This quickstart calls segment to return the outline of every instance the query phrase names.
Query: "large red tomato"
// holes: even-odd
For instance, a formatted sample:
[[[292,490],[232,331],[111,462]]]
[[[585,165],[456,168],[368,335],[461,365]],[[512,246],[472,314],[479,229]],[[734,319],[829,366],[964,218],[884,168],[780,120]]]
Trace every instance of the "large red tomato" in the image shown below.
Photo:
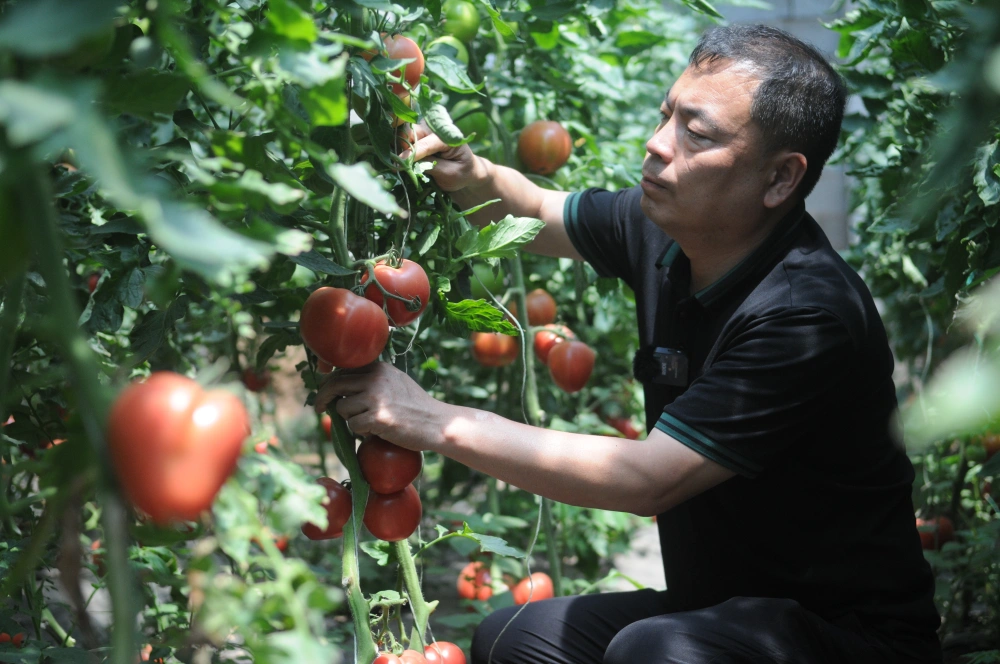
[[[488,600],[492,595],[491,578],[488,566],[478,561],[467,564],[460,572],[456,582],[457,591],[460,598],[472,600]]]
[[[390,322],[396,326],[405,325],[417,319],[426,307],[430,296],[430,285],[426,273],[419,264],[404,258],[399,267],[395,268],[381,260],[374,267],[375,278],[389,294],[400,296],[419,304],[418,308],[411,311],[407,302],[390,298],[386,306]],[[364,291],[365,297],[381,308],[385,299],[381,291],[373,282]],[[361,278],[362,285],[368,281],[367,271]]]
[[[556,303],[554,299],[546,290],[540,288],[534,290],[527,294],[526,299],[529,325],[536,326],[543,326],[553,323],[556,317]]]
[[[566,339],[576,339],[575,334],[566,326],[550,324],[545,326],[545,329],[536,332],[534,339],[534,349],[536,356],[543,364],[547,364],[549,355],[552,348]]]
[[[256,392],[260,392],[266,389],[269,385],[271,379],[269,373],[265,372],[258,372],[252,367],[248,367],[243,370],[242,378],[244,385],[251,391]]]
[[[427,661],[423,654],[418,651],[410,649],[406,649],[400,656],[400,659],[403,664],[426,664]]]
[[[345,289],[326,287],[321,287],[310,295],[303,306],[300,316],[300,333],[306,345],[323,360],[336,367],[353,368],[364,366],[376,360],[386,344],[389,334],[388,322],[384,313],[378,305]]]
[[[587,382],[592,372],[595,363],[596,353],[582,341],[570,340],[555,345],[551,350],[548,357],[548,364],[551,376],[556,385],[565,391],[571,393],[581,390]]]
[[[472,336],[472,355],[482,366],[493,367],[500,367],[508,365],[515,361],[519,352],[518,342],[515,337],[498,333],[484,332],[474,332]]]
[[[327,512],[328,522],[326,529],[321,529],[313,523],[305,523],[301,528],[304,535],[311,540],[324,540],[339,537],[343,534],[343,527],[351,517],[352,509],[352,497],[351,492],[335,480],[328,477],[317,478],[317,482],[327,490],[327,502],[325,508]]]
[[[411,484],[401,491],[390,494],[370,493],[363,520],[364,524],[376,538],[391,542],[404,540],[414,532],[419,524],[422,514],[422,505],[417,491]]]
[[[424,69],[425,63],[422,51],[414,41],[402,35],[396,35],[383,38],[387,57],[396,60],[413,58],[415,61],[405,65],[405,81],[412,88],[418,85]],[[407,88],[397,83],[392,83],[392,90],[397,94],[405,93]],[[394,70],[391,75],[398,77],[401,75],[401,70]]]
[[[210,508],[216,494],[235,468],[244,441],[250,432],[250,421],[243,403],[233,394],[223,390],[204,391],[194,380],[172,372],[156,372],[144,381],[131,383],[118,397],[110,410],[108,432],[109,451],[125,496],[156,523],[197,519],[201,512]]]
[[[921,541],[922,548],[926,550],[939,550],[946,543],[954,540],[954,527],[950,518],[945,516],[941,516],[925,520],[923,519],[916,519],[916,524],[918,528]]]
[[[572,150],[572,141],[570,135],[557,121],[537,121],[530,124],[521,132],[518,142],[518,153],[522,161],[528,169],[535,173],[542,174],[551,174],[567,162]]]
[[[417,478],[422,468],[422,454],[418,451],[409,450],[389,442],[377,436],[369,436],[358,447],[357,454],[362,473],[374,492],[381,494],[389,494],[401,491]]]
[[[551,578],[543,572],[536,572],[521,580],[512,590],[512,596],[515,604],[519,605],[527,603],[530,596],[530,602],[538,601],[554,597],[554,586]]]
[[[429,664],[466,664],[466,658],[463,652],[458,646],[453,643],[442,641],[437,641],[424,647],[424,654]]]
[[[377,656],[373,663],[374,664],[401,664],[402,661],[399,656],[388,652],[383,652]]]

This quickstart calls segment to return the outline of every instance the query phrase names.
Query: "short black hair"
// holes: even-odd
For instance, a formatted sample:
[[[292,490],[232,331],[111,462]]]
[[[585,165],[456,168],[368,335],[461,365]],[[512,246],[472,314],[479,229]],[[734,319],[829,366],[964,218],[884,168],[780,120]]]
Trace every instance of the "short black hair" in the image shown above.
[[[846,104],[847,90],[843,79],[816,48],[782,30],[767,25],[733,25],[713,28],[704,33],[690,56],[689,65],[699,68],[727,60],[747,66],[760,81],[752,100],[751,117],[762,131],[767,152],[789,149],[802,153],[807,159],[807,170],[797,190],[803,199],[811,192],[819,178],[825,163],[836,147]]]

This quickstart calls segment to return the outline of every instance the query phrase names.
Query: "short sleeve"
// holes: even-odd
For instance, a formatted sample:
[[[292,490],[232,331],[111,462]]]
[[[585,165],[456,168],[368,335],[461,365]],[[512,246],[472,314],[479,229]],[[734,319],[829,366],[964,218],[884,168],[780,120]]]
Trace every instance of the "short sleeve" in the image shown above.
[[[846,326],[832,313],[817,308],[795,308],[770,316],[757,318],[743,325],[717,357],[682,395],[666,406],[655,427],[706,457],[745,477],[754,478],[785,450],[799,441],[824,418],[834,416],[831,396],[844,389],[855,354],[854,344]]]
[[[634,190],[626,189],[615,192],[594,188],[572,194],[567,198],[564,209],[564,225],[571,242],[584,259],[603,277],[614,277],[622,279],[632,285],[632,262],[628,254],[626,232],[629,226],[627,219],[633,211]]]

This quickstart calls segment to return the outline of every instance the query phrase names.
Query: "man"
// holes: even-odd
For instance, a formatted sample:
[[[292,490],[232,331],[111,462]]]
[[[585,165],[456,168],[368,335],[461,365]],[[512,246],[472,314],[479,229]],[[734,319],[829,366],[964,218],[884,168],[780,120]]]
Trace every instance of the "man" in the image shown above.
[[[635,291],[641,350],[634,371],[645,387],[648,436],[645,443],[538,429],[433,399],[404,374],[383,363],[334,378],[320,391],[320,404],[342,396],[336,407],[357,434],[376,434],[407,448],[435,451],[529,491],[571,504],[657,516],[668,588],[533,602],[512,621],[513,610],[497,611],[483,622],[473,642],[474,662],[671,662],[684,664],[941,661],[931,573],[921,551],[911,503],[912,465],[891,439],[888,421],[896,405],[891,356],[879,316],[864,283],[835,252],[803,206],[838,138],[846,96],[841,79],[815,50],[777,29],[755,26],[713,29],[704,36],[661,106],[662,118],[647,146],[640,187],[614,193],[594,189],[575,195],[539,189],[518,173],[473,156],[467,147],[451,149],[426,131],[412,149],[419,160],[433,155],[437,165],[429,172],[463,209],[496,197],[503,201],[478,213],[477,223],[511,214],[540,218],[546,226],[528,248],[540,254],[588,260],[601,275],[620,277]]]

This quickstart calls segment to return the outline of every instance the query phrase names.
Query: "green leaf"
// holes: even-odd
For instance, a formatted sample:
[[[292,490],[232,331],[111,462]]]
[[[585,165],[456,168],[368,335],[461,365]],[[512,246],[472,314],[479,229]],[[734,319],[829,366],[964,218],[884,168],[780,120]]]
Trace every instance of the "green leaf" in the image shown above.
[[[498,554],[498,555],[516,558],[524,558],[525,554],[518,549],[508,545],[506,541],[498,537],[479,534],[474,532],[465,525],[462,535],[478,542],[480,546],[481,551]]]
[[[417,239],[412,248],[418,256],[422,256],[433,247],[439,236],[442,228],[439,224],[428,228]]]
[[[379,540],[380,541],[366,541],[361,543],[360,547],[362,551],[375,560],[379,566],[385,566],[390,560],[392,553],[392,543]]]
[[[329,176],[342,188],[355,199],[379,212],[404,217],[408,215],[399,207],[391,194],[382,186],[382,182],[375,177],[370,165],[364,162],[351,165],[337,163],[328,165],[326,169]]]
[[[449,57],[439,54],[437,55],[429,55],[425,60],[425,72],[436,78],[448,88],[456,92],[465,93],[476,92],[482,88],[483,84],[476,85],[469,77],[464,65]]]
[[[47,137],[55,131],[72,123],[76,118],[77,110],[73,100],[55,91],[12,80],[0,81],[0,123],[6,125],[8,139],[13,147],[17,147],[37,142]]]
[[[11,50],[19,54],[31,57],[65,54],[89,37],[110,32],[117,8],[121,3],[117,0],[31,0],[7,6],[5,17],[0,24],[0,48]]]
[[[133,365],[137,365],[145,361],[154,354],[165,341],[177,321],[186,314],[188,305],[188,296],[182,296],[173,302],[167,310],[153,310],[145,313],[129,334],[130,348],[132,352],[131,361]]]
[[[1000,180],[997,176],[1000,169],[1000,161],[997,157],[998,142],[995,141],[977,149],[974,170],[973,182],[980,198],[986,206],[994,205],[1000,200]]]
[[[425,120],[430,128],[444,143],[450,147],[456,147],[468,143],[472,137],[465,137],[462,132],[453,122],[446,108],[439,104],[435,104],[425,111]]]
[[[300,90],[299,99],[308,114],[313,126],[336,126],[344,124],[349,116],[349,111],[347,99],[344,89],[344,79],[339,78],[330,81],[320,86]]]
[[[532,241],[545,224],[541,220],[525,217],[514,217],[509,215],[498,223],[491,223],[479,230],[471,229],[461,236],[456,243],[456,248],[463,253],[458,260],[469,260],[473,258],[512,258],[519,248]]]
[[[518,336],[517,328],[505,318],[502,312],[484,300],[463,300],[458,302],[444,301],[444,312],[446,325],[451,332],[457,336],[464,336],[471,332],[498,332],[513,336]]]
[[[272,27],[276,33],[292,40],[303,40],[311,43],[317,40],[318,34],[318,28],[310,15],[294,3],[287,0],[269,0],[267,17]]]
[[[696,12],[718,19],[722,19],[726,18],[706,0],[681,0],[682,3]]]
[[[152,70],[143,71],[110,78],[103,99],[109,109],[118,113],[129,113],[134,115],[147,116],[157,113],[172,113],[189,90],[189,83],[186,78],[169,73]]]
[[[339,265],[314,250],[310,250],[296,255],[290,255],[289,258],[295,263],[318,273],[341,277],[356,274],[354,270],[349,269]]]

